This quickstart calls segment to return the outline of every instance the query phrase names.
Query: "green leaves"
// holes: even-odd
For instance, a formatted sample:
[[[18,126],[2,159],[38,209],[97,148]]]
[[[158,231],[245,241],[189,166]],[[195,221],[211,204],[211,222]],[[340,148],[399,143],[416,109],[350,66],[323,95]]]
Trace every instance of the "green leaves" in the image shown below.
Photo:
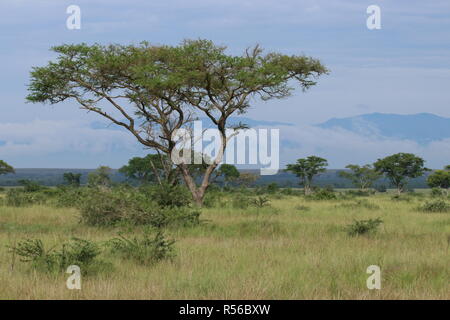
[[[425,161],[421,158],[409,153],[399,153],[380,159],[373,164],[377,172],[384,174],[388,177],[393,185],[397,187],[398,191],[401,192],[405,186],[409,178],[415,178],[423,175],[428,169],[424,167]]]
[[[15,173],[15,172],[14,168],[5,162],[6,161],[0,160],[0,175],[11,173]]]

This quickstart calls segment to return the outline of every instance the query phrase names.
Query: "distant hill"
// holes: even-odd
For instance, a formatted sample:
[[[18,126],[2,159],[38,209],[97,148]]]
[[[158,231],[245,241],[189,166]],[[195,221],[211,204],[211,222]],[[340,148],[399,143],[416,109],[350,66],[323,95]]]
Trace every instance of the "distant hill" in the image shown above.
[[[338,128],[350,131],[360,135],[382,138],[391,138],[416,141],[417,143],[424,144],[434,141],[450,138],[450,118],[446,118],[428,113],[423,113],[408,115],[374,113],[345,118],[333,118],[316,126],[327,129]]]

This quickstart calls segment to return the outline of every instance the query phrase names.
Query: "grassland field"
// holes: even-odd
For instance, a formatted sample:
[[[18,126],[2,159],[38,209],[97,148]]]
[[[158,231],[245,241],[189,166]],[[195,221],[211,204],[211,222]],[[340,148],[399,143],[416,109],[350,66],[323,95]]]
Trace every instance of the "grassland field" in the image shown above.
[[[69,290],[66,286],[67,274],[52,275],[37,271],[12,256],[7,248],[26,238],[40,239],[50,247],[73,237],[101,241],[117,236],[119,229],[91,227],[80,223],[77,209],[57,208],[46,206],[16,207],[0,206],[0,299],[450,299],[450,213],[421,213],[416,207],[425,200],[412,196],[409,201],[393,201],[390,194],[378,194],[361,198],[379,206],[375,208],[341,206],[354,200],[312,201],[296,195],[270,199],[270,207],[240,209],[224,206],[202,209],[203,224],[194,227],[170,229],[166,231],[167,236],[176,240],[176,256],[151,267],[141,265],[105,253],[104,258],[113,263],[114,268],[108,272],[82,278],[82,290]],[[344,228],[355,220],[381,218],[383,223],[376,233],[354,237],[348,235]],[[367,276],[366,270],[369,265],[378,265],[381,269],[381,290],[369,290],[366,285]],[[121,231],[135,235],[143,231],[139,227]]]

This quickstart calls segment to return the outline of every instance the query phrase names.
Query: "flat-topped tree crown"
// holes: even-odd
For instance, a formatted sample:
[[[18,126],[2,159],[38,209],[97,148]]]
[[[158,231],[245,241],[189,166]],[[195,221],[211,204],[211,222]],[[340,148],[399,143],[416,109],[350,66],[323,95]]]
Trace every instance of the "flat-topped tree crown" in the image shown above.
[[[221,133],[223,151],[226,147],[225,131],[228,126],[227,121],[233,113],[246,113],[252,98],[267,100],[288,97],[294,89],[292,79],[304,90],[316,84],[315,78],[329,71],[317,59],[304,56],[290,56],[272,52],[265,55],[259,45],[247,50],[240,56],[226,54],[226,47],[218,46],[207,40],[185,40],[179,46],[154,45],[144,42],[139,45],[89,45],[85,44],[56,46],[51,49],[59,55],[56,60],[43,67],[33,67],[27,101],[55,104],[69,99],[74,100],[84,109],[96,113],[125,128],[133,134],[141,144],[169,155],[176,146],[173,136],[177,129],[190,127],[192,121],[201,115],[208,117]],[[199,186],[197,186],[185,163],[179,165],[183,178],[191,191],[196,202],[200,204],[212,173],[220,162],[223,152],[219,152],[219,156],[208,167]]]

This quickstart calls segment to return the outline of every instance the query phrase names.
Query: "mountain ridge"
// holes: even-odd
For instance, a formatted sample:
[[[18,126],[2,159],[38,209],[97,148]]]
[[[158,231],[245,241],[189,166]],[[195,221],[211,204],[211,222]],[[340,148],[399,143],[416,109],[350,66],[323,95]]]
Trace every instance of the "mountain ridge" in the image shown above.
[[[343,129],[361,135],[379,138],[391,138],[403,140],[413,140],[420,144],[426,144],[431,142],[450,138],[450,119],[429,113],[405,114],[381,113],[372,113],[368,114],[362,114],[357,116],[341,118],[332,118],[322,123],[314,125],[324,129]]]

